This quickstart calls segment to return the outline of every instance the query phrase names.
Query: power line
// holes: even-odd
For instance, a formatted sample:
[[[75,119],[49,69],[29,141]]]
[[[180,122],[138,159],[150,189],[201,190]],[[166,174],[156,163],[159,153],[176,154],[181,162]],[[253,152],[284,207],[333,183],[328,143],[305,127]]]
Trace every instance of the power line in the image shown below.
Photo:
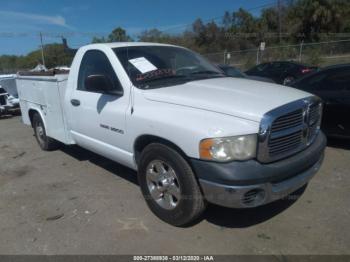
[[[273,2],[265,3],[265,4],[254,7],[247,9],[243,9],[246,11],[252,11],[258,9],[260,9],[268,7],[276,6],[276,2],[275,1]],[[165,30],[162,30],[162,32],[166,32],[174,29],[187,27],[192,25],[194,23],[187,23],[189,24],[185,24],[172,27]],[[212,21],[216,21],[225,17],[223,16],[220,16],[211,18],[207,19],[201,21],[205,23]]]

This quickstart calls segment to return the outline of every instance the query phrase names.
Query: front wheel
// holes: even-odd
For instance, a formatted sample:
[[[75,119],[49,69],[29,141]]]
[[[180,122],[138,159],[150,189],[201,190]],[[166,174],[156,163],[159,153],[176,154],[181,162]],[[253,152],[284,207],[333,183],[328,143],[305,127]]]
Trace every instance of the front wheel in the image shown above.
[[[149,207],[154,214],[162,220],[175,226],[184,226],[192,222],[201,215],[205,208],[205,203],[194,174],[191,168],[185,159],[175,150],[162,144],[155,143],[147,146],[143,151],[140,158],[138,177],[142,193]]]
[[[51,151],[57,149],[59,146],[59,142],[51,138],[46,135],[46,130],[43,121],[38,113],[35,113],[33,117],[33,123],[34,133],[37,141],[42,150],[47,151]]]

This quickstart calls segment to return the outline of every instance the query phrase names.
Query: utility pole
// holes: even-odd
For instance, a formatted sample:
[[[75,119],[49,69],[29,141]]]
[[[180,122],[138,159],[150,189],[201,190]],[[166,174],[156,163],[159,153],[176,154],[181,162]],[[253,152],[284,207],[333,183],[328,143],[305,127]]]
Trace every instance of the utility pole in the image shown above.
[[[277,0],[278,14],[278,22],[279,38],[279,42],[281,42],[281,37],[282,29],[281,22],[282,24],[281,17],[281,0]]]
[[[40,31],[40,36],[41,48],[42,62],[43,66],[45,66],[45,61],[44,52],[44,48],[42,34]]]

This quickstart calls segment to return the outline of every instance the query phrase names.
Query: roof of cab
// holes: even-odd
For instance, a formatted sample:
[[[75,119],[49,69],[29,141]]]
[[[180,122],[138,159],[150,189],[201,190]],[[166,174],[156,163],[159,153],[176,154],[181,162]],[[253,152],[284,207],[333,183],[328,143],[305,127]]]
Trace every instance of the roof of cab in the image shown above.
[[[83,47],[91,47],[89,48],[96,46],[96,47],[101,45],[106,46],[112,48],[124,47],[131,46],[176,46],[174,45],[157,43],[143,42],[115,42],[113,43],[104,43],[90,44]]]

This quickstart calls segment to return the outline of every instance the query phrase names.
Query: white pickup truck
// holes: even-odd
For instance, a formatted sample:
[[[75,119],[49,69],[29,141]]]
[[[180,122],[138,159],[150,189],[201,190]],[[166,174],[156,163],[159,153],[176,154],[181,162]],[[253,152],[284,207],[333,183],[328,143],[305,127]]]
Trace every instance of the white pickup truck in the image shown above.
[[[322,103],[318,98],[308,93],[274,84],[225,77],[219,69],[197,54],[185,48],[169,45],[149,43],[113,43],[89,45],[80,48],[75,57],[69,74],[59,74],[48,76],[19,75],[17,81],[23,122],[33,127],[38,142],[43,151],[57,148],[59,142],[68,145],[76,144],[138,171],[139,184],[148,206],[161,219],[175,226],[186,225],[198,217],[205,208],[207,202],[234,208],[249,208],[263,205],[287,196],[308,183],[322,164],[326,140],[320,129]]]

